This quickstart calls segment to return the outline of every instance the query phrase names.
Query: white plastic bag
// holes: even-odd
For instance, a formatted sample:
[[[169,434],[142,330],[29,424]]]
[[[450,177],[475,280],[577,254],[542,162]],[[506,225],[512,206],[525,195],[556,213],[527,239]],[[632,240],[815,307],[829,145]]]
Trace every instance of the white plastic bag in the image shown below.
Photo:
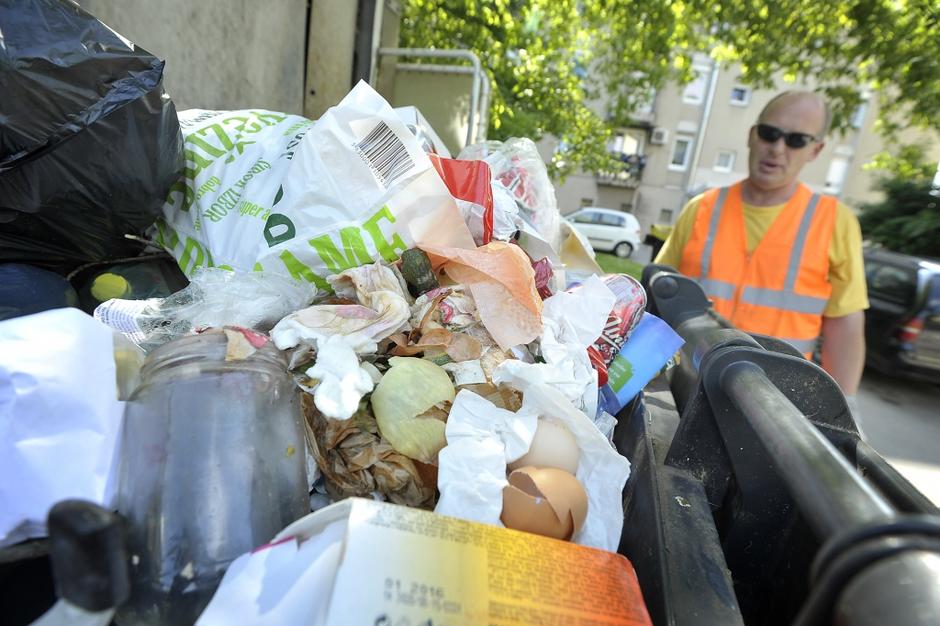
[[[200,265],[280,273],[330,289],[325,277],[378,260],[393,261],[405,250],[420,243],[474,248],[473,240],[449,192],[417,140],[386,101],[362,81],[340,102],[315,123],[300,116],[254,110],[227,112],[192,110],[180,113],[187,163],[183,180],[174,187],[155,226],[154,239],[172,253],[188,276]]]

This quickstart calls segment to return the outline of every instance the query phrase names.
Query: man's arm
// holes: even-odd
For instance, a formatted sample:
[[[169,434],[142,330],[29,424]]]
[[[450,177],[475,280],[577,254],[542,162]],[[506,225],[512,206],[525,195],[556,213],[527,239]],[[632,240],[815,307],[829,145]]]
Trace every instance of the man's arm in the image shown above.
[[[856,394],[862,374],[865,360],[864,311],[857,311],[840,317],[823,317],[822,330],[822,366],[836,381],[845,395],[852,396]]]
[[[700,201],[702,196],[700,195],[692,199],[682,210],[663,246],[655,259],[653,263],[668,265],[678,269],[681,263],[684,248],[691,235]]]

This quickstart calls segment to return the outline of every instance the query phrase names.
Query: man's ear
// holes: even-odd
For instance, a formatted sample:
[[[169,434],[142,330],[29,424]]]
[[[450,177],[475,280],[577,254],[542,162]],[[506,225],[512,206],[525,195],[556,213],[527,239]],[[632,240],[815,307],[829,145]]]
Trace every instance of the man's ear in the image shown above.
[[[825,146],[825,142],[818,142],[813,144],[813,149],[812,156],[810,160],[815,160],[824,148]]]

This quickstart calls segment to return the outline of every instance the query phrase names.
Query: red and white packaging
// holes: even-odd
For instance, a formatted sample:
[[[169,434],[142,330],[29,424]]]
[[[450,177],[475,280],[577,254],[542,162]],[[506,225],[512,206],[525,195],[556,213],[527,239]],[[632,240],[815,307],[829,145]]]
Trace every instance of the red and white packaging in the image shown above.
[[[487,245],[493,239],[494,207],[490,166],[483,160],[457,160],[429,154],[429,158],[455,200],[463,215],[477,246]]]
[[[603,387],[608,381],[607,366],[611,363],[640,321],[645,310],[647,299],[645,291],[640,283],[630,276],[623,274],[610,274],[603,277],[604,282],[617,298],[602,333],[592,346],[588,347],[588,354],[592,364],[598,373],[598,384]],[[572,293],[577,293],[578,286],[568,290]]]

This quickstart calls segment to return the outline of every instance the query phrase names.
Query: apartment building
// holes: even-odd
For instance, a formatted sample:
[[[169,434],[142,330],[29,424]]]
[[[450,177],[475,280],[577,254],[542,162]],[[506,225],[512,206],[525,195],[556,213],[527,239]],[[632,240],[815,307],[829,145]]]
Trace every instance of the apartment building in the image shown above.
[[[608,148],[620,157],[622,167],[615,171],[592,175],[580,173],[569,176],[563,184],[555,184],[560,211],[565,214],[584,206],[598,206],[635,213],[644,235],[653,223],[672,224],[687,201],[707,188],[731,184],[747,176],[747,136],[761,109],[777,92],[788,89],[812,89],[810,85],[795,85],[779,79],[774,89],[755,89],[741,82],[738,66],[722,68],[702,55],[693,62],[697,79],[686,85],[670,84],[659,91],[647,108],[638,112],[632,127],[618,129]],[[803,170],[801,180],[815,191],[833,195],[852,207],[879,200],[879,193],[875,187],[876,173],[863,167],[885,148],[882,138],[874,129],[878,114],[876,98],[869,98],[854,114],[849,131],[842,134],[831,133],[820,156]],[[932,157],[940,161],[940,141],[934,141]],[[905,139],[914,140],[919,131],[911,131]]]

